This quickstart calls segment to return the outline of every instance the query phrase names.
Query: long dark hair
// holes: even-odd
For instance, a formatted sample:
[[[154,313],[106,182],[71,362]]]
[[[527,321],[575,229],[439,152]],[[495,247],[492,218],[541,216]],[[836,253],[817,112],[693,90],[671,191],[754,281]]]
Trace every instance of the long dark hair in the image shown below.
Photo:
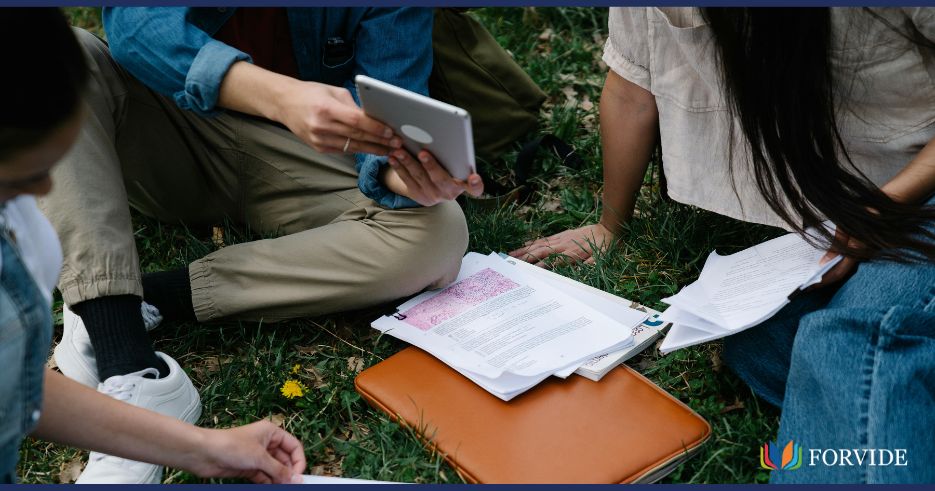
[[[0,8],[0,44],[3,48],[3,60],[6,70],[0,81],[0,159],[37,144],[76,113],[80,105],[88,74],[88,69],[84,54],[68,22],[60,10],[55,8]]]
[[[924,226],[935,222],[935,209],[918,204],[896,202],[891,199],[854,166],[844,146],[835,117],[838,94],[830,60],[831,36],[831,10],[826,8],[704,8],[704,16],[713,32],[730,111],[739,123],[749,147],[753,172],[758,189],[772,210],[792,229],[803,234],[808,227],[818,227],[826,216],[844,233],[863,244],[858,246],[837,242],[827,233],[822,233],[835,251],[862,259],[875,258],[899,260],[916,259],[935,260],[935,234]]]

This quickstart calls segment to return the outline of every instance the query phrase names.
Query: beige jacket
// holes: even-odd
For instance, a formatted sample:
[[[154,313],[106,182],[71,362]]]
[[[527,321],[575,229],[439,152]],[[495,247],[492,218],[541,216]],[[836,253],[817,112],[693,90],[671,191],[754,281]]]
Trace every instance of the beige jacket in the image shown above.
[[[654,93],[657,102],[664,166],[670,196],[676,200],[749,222],[785,226],[760,196],[748,167],[748,153],[735,124],[734,159],[740,159],[734,173],[739,201],[732,189],[728,169],[729,118],[725,98],[720,86],[712,35],[698,8],[610,8],[609,35],[603,59],[616,74]],[[912,42],[861,9],[832,9],[832,63],[840,97],[838,108],[838,122],[846,148],[856,166],[880,187],[902,169],[935,135],[935,54]],[[875,9],[893,26],[908,27],[935,41],[935,9]]]

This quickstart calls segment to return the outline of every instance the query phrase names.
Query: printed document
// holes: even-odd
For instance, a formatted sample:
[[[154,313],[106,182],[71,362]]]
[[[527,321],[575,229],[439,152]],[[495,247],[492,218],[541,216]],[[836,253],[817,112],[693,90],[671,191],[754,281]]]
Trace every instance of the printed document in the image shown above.
[[[505,372],[524,377],[552,374],[577,362],[582,363],[603,350],[619,349],[633,342],[628,330],[619,329],[615,321],[546,284],[538,283],[533,286],[519,270],[500,259],[478,255],[463,264],[459,281],[440,291],[427,292],[404,304],[396,315],[382,317],[373,323],[374,328],[424,349],[453,367],[491,378],[499,377]]]
[[[546,281],[494,254],[489,256],[469,252],[464,258],[459,276],[453,284],[441,290],[422,293],[398,307],[397,314],[382,317],[371,324],[374,328],[425,350],[501,399],[508,400],[553,375],[566,377],[595,356],[625,349],[633,344],[632,327],[643,321],[647,314],[637,311],[613,310],[621,319],[615,319],[581,300],[587,299],[569,288],[557,289],[555,281]]]
[[[674,324],[660,349],[665,352],[723,337],[759,324],[773,315],[790,302],[789,298],[798,291],[819,282],[824,274],[840,261],[840,256],[820,266],[820,261],[827,251],[813,246],[798,234],[788,234],[728,256],[721,256],[714,252],[709,255],[698,280],[682,289],[677,295],[661,300],[671,306],[662,314],[661,319]]]

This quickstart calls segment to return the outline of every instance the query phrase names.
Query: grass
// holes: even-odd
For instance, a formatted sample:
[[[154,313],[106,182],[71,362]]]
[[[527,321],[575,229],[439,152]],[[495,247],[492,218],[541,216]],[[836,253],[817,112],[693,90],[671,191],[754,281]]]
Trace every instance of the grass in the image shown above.
[[[304,440],[310,469],[313,473],[412,482],[461,482],[439,456],[427,451],[414,435],[367,406],[353,390],[355,373],[401,350],[403,344],[389,337],[380,337],[368,324],[389,306],[364,311],[270,325],[230,322],[209,325],[166,324],[153,333],[156,349],[170,353],[186,368],[201,393],[204,409],[201,425],[225,427],[270,417]],[[600,213],[601,161],[596,109],[605,70],[599,59],[606,34],[606,9],[572,8],[486,8],[474,13],[550,96],[542,114],[542,131],[554,133],[574,145],[586,164],[580,169],[566,168],[554,157],[543,155],[536,170],[535,191],[528,203],[489,211],[467,205],[472,251],[509,251],[528,239],[596,221]],[[663,199],[658,184],[659,159],[655,160],[638,200],[638,213],[626,229],[620,248],[599,257],[596,266],[558,265],[561,274],[661,310],[660,300],[695,278],[709,250],[734,251],[775,235],[777,230],[749,225]],[[651,349],[629,363],[706,418],[714,428],[713,438],[694,459],[676,469],[664,482],[717,483],[766,482],[768,474],[758,468],[757,445],[774,437],[779,412],[756,398],[740,380],[722,366],[717,342],[660,356]],[[216,248],[209,231],[182,229],[136,215],[135,222],[138,247],[146,271],[179,267]],[[68,482],[86,459],[87,453],[30,439],[23,447],[20,476],[27,483]],[[99,12],[94,9],[69,9],[74,24],[99,30]],[[304,397],[288,400],[278,390],[287,378],[298,378],[308,389]],[[165,483],[203,482],[188,473],[168,470]],[[501,163],[486,178],[509,185],[510,171]],[[228,242],[249,239],[228,226],[224,235]]]

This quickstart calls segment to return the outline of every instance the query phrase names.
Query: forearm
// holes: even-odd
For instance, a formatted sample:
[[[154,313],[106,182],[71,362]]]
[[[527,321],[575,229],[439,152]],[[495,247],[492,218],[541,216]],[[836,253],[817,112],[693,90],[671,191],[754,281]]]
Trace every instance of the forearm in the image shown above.
[[[915,158],[893,178],[880,189],[895,200],[900,202],[913,203],[921,202],[935,193],[935,139],[927,144]]]
[[[33,436],[46,440],[136,460],[186,469],[190,469],[196,453],[205,446],[207,431],[172,418],[115,400],[75,382],[52,370],[47,370],[43,396],[43,412]]]
[[[631,218],[635,206],[637,194],[641,186],[658,134],[658,115],[654,96],[648,91],[628,81],[611,71],[608,75],[602,94],[600,105],[601,134],[604,166],[603,171],[604,178],[603,207],[600,223],[613,234],[618,234],[623,224]]]
[[[244,61],[233,63],[223,79],[220,88],[218,100],[218,106],[227,109],[280,122],[283,106],[283,101],[288,100],[288,93],[296,88],[301,82],[293,78],[273,72]]]

